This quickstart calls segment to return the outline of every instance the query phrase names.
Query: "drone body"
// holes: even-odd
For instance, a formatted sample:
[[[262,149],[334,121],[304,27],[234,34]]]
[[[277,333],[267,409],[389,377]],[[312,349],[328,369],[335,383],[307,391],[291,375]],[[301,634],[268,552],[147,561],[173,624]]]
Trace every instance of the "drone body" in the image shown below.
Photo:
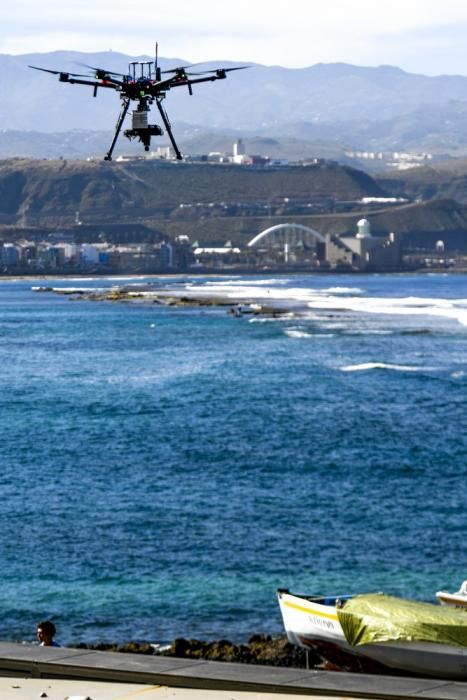
[[[115,133],[110,147],[105,156],[105,160],[112,161],[112,154],[131,103],[136,101],[136,107],[133,111],[131,129],[124,130],[124,134],[128,139],[139,138],[145,150],[149,151],[152,136],[162,136],[164,132],[160,125],[148,123],[151,105],[155,102],[177,158],[181,160],[182,156],[174,138],[169,120],[162,104],[167,92],[176,87],[186,86],[191,96],[193,94],[192,85],[226,78],[228,72],[247,67],[221,68],[194,73],[188,73],[185,66],[162,72],[158,65],[156,45],[156,61],[130,62],[127,75],[89,66],[85,66],[92,71],[91,75],[72,73],[31,66],[31,68],[58,75],[60,82],[92,86],[94,98],[99,88],[110,89],[119,93],[121,101],[121,109],[115,129]],[[163,78],[163,74],[169,74],[168,78]]]

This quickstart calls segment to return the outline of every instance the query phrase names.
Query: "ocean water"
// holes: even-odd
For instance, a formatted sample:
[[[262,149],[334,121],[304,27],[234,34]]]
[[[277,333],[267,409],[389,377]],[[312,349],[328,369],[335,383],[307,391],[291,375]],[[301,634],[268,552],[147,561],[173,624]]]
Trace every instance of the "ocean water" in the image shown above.
[[[56,622],[60,642],[146,640],[164,643],[178,636],[245,641],[255,632],[278,634],[283,630],[274,591],[285,586],[295,592],[341,594],[376,590],[431,601],[438,589],[456,590],[467,575],[466,527],[467,475],[467,276],[456,275],[311,275],[280,277],[178,277],[147,280],[156,287],[278,304],[291,310],[282,317],[235,317],[223,308],[175,308],[151,304],[72,301],[69,297],[31,291],[42,280],[2,280],[0,289],[0,639],[33,641],[36,621],[48,616]],[[87,279],[46,282],[57,287],[106,287],[145,280]]]

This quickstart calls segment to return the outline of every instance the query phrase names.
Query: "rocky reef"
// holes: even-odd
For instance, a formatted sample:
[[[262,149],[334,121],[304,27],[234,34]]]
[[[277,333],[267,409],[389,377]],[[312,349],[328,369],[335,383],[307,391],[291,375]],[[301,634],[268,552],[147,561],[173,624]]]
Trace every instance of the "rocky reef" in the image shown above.
[[[312,651],[308,651],[308,658],[305,650],[290,644],[285,636],[276,637],[260,634],[256,634],[251,637],[246,644],[235,644],[228,640],[201,641],[193,639],[177,638],[169,645],[158,645],[145,642],[131,642],[124,644],[78,644],[73,647],[127,653],[135,653],[149,655],[157,655],[181,658],[276,666],[301,668],[318,666],[322,661],[320,657]]]
[[[156,291],[149,289],[136,290],[124,287],[105,290],[101,289],[65,288],[45,286],[33,287],[34,292],[49,292],[70,297],[70,299],[77,301],[111,302],[155,304],[174,307],[223,307],[235,317],[247,315],[259,315],[276,317],[281,315],[290,313],[290,309],[284,306],[273,306],[262,303],[257,303],[252,300],[232,299],[227,297],[207,295],[199,295],[183,293],[175,294],[166,290]]]

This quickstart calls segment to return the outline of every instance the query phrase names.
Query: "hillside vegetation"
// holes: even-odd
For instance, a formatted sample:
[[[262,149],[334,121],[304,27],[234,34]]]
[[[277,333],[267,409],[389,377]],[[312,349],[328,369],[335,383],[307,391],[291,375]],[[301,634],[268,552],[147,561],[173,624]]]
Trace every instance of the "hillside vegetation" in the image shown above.
[[[460,204],[467,205],[467,158],[444,161],[430,167],[414,168],[406,171],[376,176],[376,180],[383,189],[388,189],[396,194],[403,194],[413,199],[420,199],[447,198],[455,200]]]
[[[311,199],[333,197],[352,200],[367,196],[381,196],[385,192],[369,175],[357,170],[332,164],[325,164],[300,168],[275,168],[252,169],[240,166],[220,165],[197,165],[143,161],[120,163],[49,161],[34,161],[14,159],[0,162],[0,220],[4,223],[30,225],[48,225],[74,223],[78,210],[80,219],[88,223],[112,220],[133,220],[140,217],[172,217],[182,205],[188,204],[277,202],[288,198]]]
[[[115,162],[49,161],[12,159],[0,162],[0,238],[6,240],[45,235],[50,231],[72,232],[76,241],[153,242],[185,235],[201,244],[223,245],[228,239],[235,245],[244,245],[258,233],[272,225],[291,221],[309,226],[323,233],[353,234],[359,217],[368,216],[374,234],[384,236],[393,231],[403,236],[404,245],[409,248],[432,247],[440,237],[450,249],[467,249],[467,197],[460,202],[444,197],[379,208],[361,203],[363,197],[410,196],[434,193],[440,195],[454,187],[460,196],[467,180],[461,169],[422,169],[376,181],[366,173],[332,163],[323,163],[305,167],[255,168],[227,165],[177,163],[150,161]]]

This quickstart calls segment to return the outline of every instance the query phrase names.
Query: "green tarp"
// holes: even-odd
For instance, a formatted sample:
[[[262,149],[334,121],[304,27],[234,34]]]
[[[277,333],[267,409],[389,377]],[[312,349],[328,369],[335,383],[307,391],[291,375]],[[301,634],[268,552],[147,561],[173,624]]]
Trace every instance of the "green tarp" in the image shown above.
[[[353,646],[379,642],[398,641],[421,641],[442,643],[467,648],[467,611],[458,608],[402,599],[380,594],[369,594],[354,597],[346,602],[342,608],[338,609],[338,618],[348,643]]]

